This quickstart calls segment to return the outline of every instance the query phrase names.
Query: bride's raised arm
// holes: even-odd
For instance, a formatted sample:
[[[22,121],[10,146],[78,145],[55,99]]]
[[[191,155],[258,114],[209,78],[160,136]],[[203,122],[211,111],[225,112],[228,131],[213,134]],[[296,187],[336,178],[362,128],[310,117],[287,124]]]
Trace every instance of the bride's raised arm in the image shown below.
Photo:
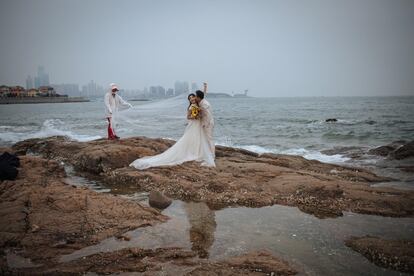
[[[207,91],[207,82],[203,82],[203,91],[206,95]]]

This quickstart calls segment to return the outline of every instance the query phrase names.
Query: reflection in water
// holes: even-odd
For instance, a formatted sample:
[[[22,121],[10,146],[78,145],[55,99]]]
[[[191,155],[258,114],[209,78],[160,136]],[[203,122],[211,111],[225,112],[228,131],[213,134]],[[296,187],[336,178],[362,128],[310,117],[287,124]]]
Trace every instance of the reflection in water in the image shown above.
[[[120,240],[113,237],[106,239],[95,245],[83,248],[72,253],[61,257],[59,261],[66,262],[100,252],[107,252],[132,247],[151,249],[163,247],[179,247],[197,252],[200,258],[208,258],[214,260],[221,260],[253,251],[266,249],[298,267],[308,275],[397,275],[407,275],[398,272],[376,266],[360,254],[345,246],[344,241],[351,236],[362,236],[369,235],[381,237],[387,239],[412,239],[414,235],[414,218],[396,218],[357,214],[345,212],[343,217],[322,220],[302,212],[297,208],[278,205],[259,208],[236,207],[213,211],[204,203],[188,203],[177,200],[161,212],[170,218],[167,222],[156,224],[152,226],[139,228],[124,234],[131,240]],[[146,194],[137,192],[133,194],[124,194],[123,196],[147,206]],[[81,182],[93,189],[99,189],[99,184],[91,186],[91,182]],[[123,188],[112,192],[122,194],[126,192]]]
[[[200,258],[208,258],[209,254],[209,248],[213,245],[214,241],[214,233],[216,229],[215,213],[203,202],[189,202],[191,203],[186,203],[184,207],[187,213],[189,224],[190,222],[190,230],[189,228],[190,239],[192,246],[192,250],[196,252]]]
[[[185,249],[190,249],[191,245],[188,235],[188,230],[190,227],[187,220],[186,212],[184,209],[184,203],[179,201],[173,201],[173,203],[161,213],[171,218],[168,221],[156,224],[153,226],[143,227],[124,233],[124,236],[128,236],[129,240],[118,239],[115,237],[110,237],[102,241],[95,245],[85,247],[72,253],[67,255],[63,255],[60,259],[61,262],[67,262],[101,252],[110,252],[127,248],[137,247],[147,249],[175,247],[179,247]]]
[[[131,240],[121,240],[111,237],[95,245],[83,248],[72,253],[61,257],[60,261],[65,262],[100,252],[107,252],[132,247],[150,249],[172,247],[179,247],[185,249],[191,249],[198,253],[200,258],[208,258],[212,260],[224,260],[230,257],[244,254],[252,251],[266,249],[304,271],[308,275],[376,275],[380,276],[401,275],[405,274],[376,266],[360,254],[345,246],[344,241],[351,236],[361,236],[370,235],[390,239],[411,239],[414,235],[414,218],[395,218],[356,214],[345,212],[343,217],[322,220],[310,215],[303,213],[297,208],[277,205],[259,208],[248,208],[244,207],[228,208],[213,212],[203,203],[190,203],[174,200],[172,204],[161,213],[170,217],[169,221],[152,226],[140,228],[125,233]]]

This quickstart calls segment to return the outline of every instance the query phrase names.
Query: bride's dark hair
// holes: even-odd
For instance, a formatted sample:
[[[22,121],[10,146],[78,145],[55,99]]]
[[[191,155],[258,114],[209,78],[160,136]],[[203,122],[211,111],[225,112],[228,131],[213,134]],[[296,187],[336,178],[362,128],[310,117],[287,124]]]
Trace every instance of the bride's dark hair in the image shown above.
[[[190,93],[187,98],[188,98],[189,104],[188,109],[187,107],[187,111],[190,107],[192,103],[191,104],[190,97],[194,96],[192,97],[196,97],[196,96],[194,93]]]

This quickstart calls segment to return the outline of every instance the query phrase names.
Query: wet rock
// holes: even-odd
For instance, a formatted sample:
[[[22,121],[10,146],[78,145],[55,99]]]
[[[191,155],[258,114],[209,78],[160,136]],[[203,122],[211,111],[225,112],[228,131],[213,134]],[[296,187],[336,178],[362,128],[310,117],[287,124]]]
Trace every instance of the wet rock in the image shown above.
[[[414,157],[414,141],[412,141],[400,147],[393,152],[393,157],[398,160]]]
[[[341,199],[343,196],[343,190],[336,187],[331,188],[327,189],[326,187],[321,186],[319,187],[300,187],[296,192],[297,197],[296,198],[298,208],[302,211],[306,213],[312,214],[319,218],[330,218],[342,216],[342,211],[338,208],[338,204],[341,203]]]
[[[96,174],[127,166],[136,159],[144,156],[153,155],[168,148],[174,142],[167,140],[162,145],[155,147],[150,144],[142,146],[143,142],[145,143],[146,138],[139,138],[135,140],[118,140],[116,141],[104,139],[96,140],[89,143],[84,143],[70,140],[66,137],[56,136],[43,139],[40,138],[30,139],[16,143],[12,148],[16,152],[23,155],[28,152],[41,153],[43,157],[56,159],[60,160],[71,159],[71,164],[77,169],[86,172]]]
[[[397,141],[395,141],[389,144],[372,149],[369,150],[368,153],[373,155],[384,156],[384,157],[387,156],[393,152],[398,148],[405,144],[405,141],[401,140]]]
[[[398,167],[398,168],[405,172],[412,173],[414,173],[414,166],[402,166]]]
[[[344,242],[347,246],[360,253],[372,262],[379,266],[403,272],[414,273],[414,240],[388,240],[376,237],[367,236],[365,237],[353,237]]]
[[[220,193],[224,192],[225,188],[221,185],[220,184],[215,182],[212,182],[210,183],[206,186],[208,190],[218,193]]]
[[[87,273],[108,274],[116,274],[126,272],[132,273],[137,272],[146,275],[226,275],[245,275],[249,276],[272,275],[270,274],[285,276],[297,274],[297,271],[286,262],[276,257],[265,251],[256,251],[240,256],[233,257],[222,261],[213,261],[201,259],[197,259],[194,252],[178,248],[164,248],[150,249],[128,248],[112,252],[99,253],[65,263],[49,264],[44,267],[16,269],[12,270],[14,274],[35,275],[78,275]]]
[[[94,244],[104,239],[136,228],[161,222],[168,219],[156,210],[126,199],[107,194],[98,193],[85,188],[75,188],[64,183],[65,173],[63,168],[57,161],[31,156],[20,156],[21,170],[17,179],[13,181],[3,181],[0,193],[0,247],[4,249],[10,247],[25,248],[24,254],[28,255],[32,260],[50,262],[60,254],[68,254],[80,248]]]
[[[414,141],[408,142],[408,143],[402,140],[398,141],[396,141],[389,144],[372,149],[367,152],[370,154],[377,155],[387,157],[390,159],[393,159],[400,160],[414,157]]]
[[[288,265],[288,263],[282,260],[275,258],[270,252],[264,251],[255,251],[257,252],[252,252],[245,255],[233,257],[223,262],[235,267],[247,268],[253,271],[264,273],[268,275],[273,273],[273,275],[293,275],[297,274],[297,271]]]
[[[33,232],[37,232],[40,228],[38,225],[34,224],[33,224],[31,228],[32,233]]]
[[[127,235],[123,234],[121,235],[117,235],[115,236],[118,240],[129,241],[132,239]]]
[[[158,191],[171,198],[187,201],[204,202],[215,209],[230,206],[238,206],[259,207],[279,204],[298,207],[303,211],[321,218],[339,216],[345,211],[390,216],[414,216],[414,192],[382,187],[370,187],[371,183],[388,181],[392,179],[379,176],[365,169],[350,168],[307,159],[298,156],[275,154],[258,154],[243,150],[220,146],[216,146],[216,168],[201,167],[198,162],[188,162],[178,166],[155,168],[140,171],[128,166],[134,158],[161,153],[175,142],[168,140],[139,137],[129,138],[114,142],[105,140],[86,142],[68,141],[60,137],[43,138],[20,142],[13,146],[14,150],[22,152],[31,151],[49,158],[61,160],[76,167],[78,172],[86,172],[103,182],[109,187],[131,193]]]
[[[345,157],[354,158],[352,159],[360,158],[366,151],[366,149],[362,147],[349,146],[345,147],[335,147],[331,149],[323,150],[320,152],[326,155],[335,155],[339,154],[345,156]]]
[[[382,156],[386,156],[390,154],[391,152],[395,150],[395,147],[387,145],[386,146],[382,146],[369,150],[368,153],[374,155]]]
[[[159,209],[164,209],[168,207],[172,202],[172,200],[161,193],[162,192],[156,191],[151,191],[149,197],[149,205],[152,207]]]
[[[324,121],[326,122],[335,122],[339,121],[335,118],[329,118]]]

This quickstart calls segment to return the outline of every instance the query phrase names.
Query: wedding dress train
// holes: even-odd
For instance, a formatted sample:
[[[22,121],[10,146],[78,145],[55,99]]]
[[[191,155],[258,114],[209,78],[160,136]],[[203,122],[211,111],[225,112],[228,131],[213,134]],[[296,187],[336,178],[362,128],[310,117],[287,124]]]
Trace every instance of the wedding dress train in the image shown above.
[[[152,167],[169,166],[178,165],[190,161],[195,161],[202,162],[202,165],[207,166],[215,167],[214,157],[214,153],[211,152],[210,146],[205,131],[202,126],[200,120],[189,120],[189,122],[182,137],[170,148],[164,152],[158,155],[145,157],[135,160],[129,165],[140,170],[146,169]]]

